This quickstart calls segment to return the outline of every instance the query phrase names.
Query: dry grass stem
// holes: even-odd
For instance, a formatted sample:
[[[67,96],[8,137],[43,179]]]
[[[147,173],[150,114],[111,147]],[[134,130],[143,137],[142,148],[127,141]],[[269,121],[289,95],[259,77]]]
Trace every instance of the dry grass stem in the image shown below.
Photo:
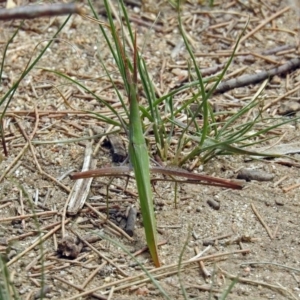
[[[296,87],[295,88],[290,90],[282,95],[278,97],[274,100],[271,102],[267,104],[263,107],[263,110],[267,110],[267,109],[281,101],[281,100],[286,99],[287,99],[287,97],[293,94],[299,90],[300,89],[300,85]]]
[[[49,216],[58,214],[58,211],[47,211],[45,212],[40,212],[24,215],[17,216],[4,218],[0,218],[0,223],[9,222],[15,220],[21,220],[29,218],[44,216]]]
[[[273,236],[270,229],[263,219],[262,217],[257,210],[253,203],[251,203],[251,207],[254,213],[263,226],[266,230],[271,240],[273,239]]]
[[[282,188],[282,190],[286,193],[290,191],[299,187],[300,187],[300,183],[299,183],[285,187]]]
[[[88,284],[98,273],[101,269],[103,269],[104,266],[107,265],[107,261],[104,261],[102,264],[95,268],[96,269],[92,272],[91,273],[85,281],[81,286],[84,291],[85,288]]]

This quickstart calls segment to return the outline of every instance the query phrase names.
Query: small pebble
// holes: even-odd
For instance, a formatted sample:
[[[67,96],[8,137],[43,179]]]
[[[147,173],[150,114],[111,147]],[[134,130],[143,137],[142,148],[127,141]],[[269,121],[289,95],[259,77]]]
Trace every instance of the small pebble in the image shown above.
[[[109,283],[111,281],[111,277],[105,277],[104,282]]]
[[[279,115],[292,115],[296,113],[296,112],[300,110],[300,103],[299,103],[295,101],[290,101],[286,103],[284,103],[282,104],[279,109],[278,112]]]
[[[196,212],[201,212],[202,210],[202,208],[201,207],[197,207],[196,210]]]
[[[12,250],[7,254],[7,258],[10,260],[17,255],[17,251],[16,250]]]
[[[211,199],[207,201],[208,205],[215,210],[219,210],[220,208],[220,202],[219,202]]]
[[[188,206],[187,208],[187,212],[190,213],[192,209],[191,206]]]
[[[274,176],[274,175],[261,170],[252,169],[248,169],[244,168],[245,169],[240,170],[237,176],[237,179],[243,179],[247,181],[255,180],[258,181],[269,181],[273,180]]]
[[[276,205],[280,206],[284,206],[284,202],[282,200],[276,199],[275,200]]]

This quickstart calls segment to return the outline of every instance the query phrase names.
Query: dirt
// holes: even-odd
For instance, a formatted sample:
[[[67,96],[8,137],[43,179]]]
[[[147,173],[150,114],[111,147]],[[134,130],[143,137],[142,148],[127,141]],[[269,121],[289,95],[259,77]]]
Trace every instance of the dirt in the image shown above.
[[[151,282],[139,282],[137,278],[127,279],[142,273],[141,267],[119,246],[104,239],[90,239],[88,244],[79,240],[74,233],[84,236],[103,232],[132,253],[145,248],[145,238],[134,179],[130,178],[125,192],[127,178],[116,178],[109,189],[110,220],[118,224],[126,217],[126,211],[134,204],[138,211],[133,240],[117,232],[86,205],[75,215],[62,217],[73,183],[68,174],[81,170],[84,158],[86,140],[67,143],[58,142],[106,132],[113,129],[87,110],[111,116],[110,111],[100,103],[88,92],[46,69],[55,70],[78,80],[121,112],[119,101],[99,59],[100,54],[108,70],[116,81],[120,92],[125,93],[110,53],[96,23],[78,16],[73,16],[38,63],[21,82],[8,107],[3,125],[8,155],[2,157],[0,195],[0,250],[7,262],[12,282],[21,299],[69,299],[89,299],[107,297],[111,293],[110,299],[163,299],[163,296]],[[188,299],[218,299],[236,277],[236,282],[226,299],[300,299],[299,208],[299,187],[288,189],[299,182],[299,163],[289,159],[289,165],[279,163],[273,158],[252,160],[245,156],[228,155],[214,158],[203,166],[197,166],[195,171],[223,178],[234,179],[243,167],[267,174],[268,182],[260,179],[247,181],[241,191],[195,184],[179,184],[176,208],[174,202],[175,188],[173,182],[156,182],[154,198],[159,240],[162,244],[159,248],[161,263],[166,269],[158,281],[171,299],[184,299],[181,285],[185,288]],[[282,11],[241,43],[225,79],[270,69],[297,57],[298,29],[298,16],[295,8],[283,10],[289,5],[288,1],[216,1],[212,9],[205,1],[187,1],[182,10],[182,20],[200,69],[204,70],[226,62],[247,21],[246,35],[276,13]],[[125,1],[142,51],[158,95],[164,95],[187,80],[188,62],[189,57],[180,37],[176,10],[164,1]],[[6,53],[0,90],[2,97],[18,79],[30,60],[34,59],[64,21],[66,17],[52,17],[25,21]],[[264,111],[264,116],[286,118],[278,113],[290,100],[297,114],[298,106],[299,69],[284,75],[272,78],[263,91],[263,106],[294,90]],[[236,112],[249,102],[261,85],[257,83],[212,96],[211,104],[229,112]],[[297,121],[273,130],[277,139],[259,143],[256,148],[300,142],[300,136]],[[105,214],[107,178],[94,178],[86,203]],[[116,165],[104,138],[94,139],[93,149],[99,146],[96,157],[98,167]],[[0,53],[4,53],[5,46],[19,25],[20,21],[0,22]],[[182,254],[182,262],[196,256],[196,250],[212,257],[200,263],[187,263],[178,278],[177,266]],[[155,271],[149,253],[145,251],[135,257],[149,270]],[[191,96],[194,90],[190,89],[178,94],[173,100],[175,106]],[[49,234],[42,246],[30,247],[37,240],[40,229],[43,236]],[[269,55],[260,53],[287,45],[291,46],[285,50]],[[75,296],[80,293],[99,287],[98,295]],[[56,251],[67,236],[70,250]],[[34,212],[46,214],[21,220],[21,216]],[[102,5],[95,1],[95,6],[105,22]],[[297,150],[287,156],[292,159],[300,159]],[[147,133],[152,146],[150,153],[155,153],[153,137]],[[88,4],[84,0],[81,4],[91,16]],[[128,140],[123,131],[120,136],[125,146]],[[67,221],[63,231],[61,223]],[[28,2],[18,1],[19,6]],[[15,220],[5,221],[10,216]],[[1,104],[2,111],[6,102]]]

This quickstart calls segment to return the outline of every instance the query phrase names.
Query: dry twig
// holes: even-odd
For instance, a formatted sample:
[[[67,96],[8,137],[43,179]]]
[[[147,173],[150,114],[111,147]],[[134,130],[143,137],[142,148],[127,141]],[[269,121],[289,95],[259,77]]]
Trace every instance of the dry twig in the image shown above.
[[[276,67],[269,70],[260,72],[261,73],[250,75],[244,75],[236,78],[221,82],[217,88],[216,89],[214,93],[223,93],[232,89],[258,83],[272,77],[276,75],[281,75],[290,72],[299,68],[300,66],[300,58],[294,58],[279,67]],[[265,106],[267,107],[263,109],[265,109],[270,106]]]
[[[58,213],[58,211],[45,211],[47,212],[31,213],[33,214],[22,215],[10,217],[4,218],[0,218],[0,223],[5,222],[11,221],[14,220],[22,220],[28,218],[36,217],[41,216],[45,216],[54,215]]]
[[[251,207],[253,211],[257,217],[258,219],[266,230],[271,240],[272,238],[273,240],[273,236],[270,229],[267,224],[266,224],[261,216],[255,207],[253,203],[251,203]]]
[[[10,9],[0,9],[0,20],[5,20],[26,19],[30,19],[43,17],[47,17],[63,15],[71,14],[75,13],[79,14],[83,13],[82,9],[77,5],[73,3],[64,4],[63,2],[62,4],[56,3],[58,4],[35,5],[26,6],[18,7]]]

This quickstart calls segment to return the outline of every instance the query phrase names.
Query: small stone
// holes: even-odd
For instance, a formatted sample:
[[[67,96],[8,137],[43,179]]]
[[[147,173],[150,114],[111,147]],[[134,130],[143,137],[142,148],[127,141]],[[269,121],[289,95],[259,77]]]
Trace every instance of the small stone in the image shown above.
[[[17,255],[17,251],[16,250],[12,250],[7,254],[7,258],[10,260]]]
[[[280,206],[284,206],[284,202],[280,199],[275,199],[275,201],[276,205]]]
[[[202,208],[201,207],[197,207],[196,210],[196,212],[201,212],[202,210]]]
[[[220,208],[220,202],[219,202],[211,199],[207,201],[207,203],[209,206],[215,210],[219,210]]]
[[[296,113],[296,112],[300,110],[300,103],[299,103],[295,101],[290,101],[286,103],[284,103],[282,104],[279,109],[278,112],[279,115],[292,115]]]
[[[269,181],[273,180],[274,176],[274,175],[261,170],[251,169],[243,168],[245,169],[240,170],[237,176],[237,179],[243,179],[247,181],[253,181],[251,180],[262,181]]]
[[[109,283],[111,281],[111,277],[105,277],[104,281],[107,283]]]

